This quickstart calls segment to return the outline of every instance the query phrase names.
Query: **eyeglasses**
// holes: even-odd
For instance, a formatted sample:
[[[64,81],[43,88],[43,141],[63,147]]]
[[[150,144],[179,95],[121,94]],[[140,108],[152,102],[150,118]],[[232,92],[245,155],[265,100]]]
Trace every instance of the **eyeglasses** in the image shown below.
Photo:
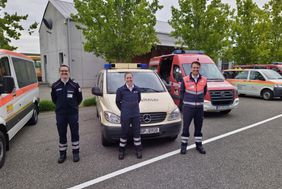
[[[65,73],[70,72],[67,70],[60,70],[60,72]]]

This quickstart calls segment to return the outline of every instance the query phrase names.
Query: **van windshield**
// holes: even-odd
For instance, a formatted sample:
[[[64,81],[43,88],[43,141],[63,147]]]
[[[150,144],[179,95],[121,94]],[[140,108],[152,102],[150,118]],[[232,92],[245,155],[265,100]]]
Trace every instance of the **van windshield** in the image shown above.
[[[133,82],[141,89],[142,93],[150,93],[161,92],[165,92],[165,90],[160,80],[154,72],[132,72],[133,74]],[[125,72],[108,72],[107,75],[107,93],[110,94],[115,94],[118,88],[124,85],[125,84],[124,77]]]
[[[220,81],[224,80],[224,78],[222,74],[219,70],[215,64],[207,64],[203,63],[202,65],[201,63],[200,74],[202,75],[208,79],[209,80],[215,80],[213,81],[220,80]],[[183,68],[185,72],[185,75],[189,75],[191,71],[191,64],[185,63],[187,64],[183,64]]]
[[[270,70],[264,70],[262,71],[266,78],[269,80],[282,79],[282,76],[278,73],[276,71]]]

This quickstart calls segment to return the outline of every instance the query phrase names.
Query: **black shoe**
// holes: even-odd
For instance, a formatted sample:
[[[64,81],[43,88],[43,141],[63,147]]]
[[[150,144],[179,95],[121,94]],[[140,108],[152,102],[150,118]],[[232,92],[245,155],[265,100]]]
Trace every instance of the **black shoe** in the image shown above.
[[[143,158],[142,157],[142,151],[136,151],[136,157],[139,159]]]
[[[200,153],[202,154],[206,154],[206,152],[203,147],[204,146],[196,146],[196,150]]]
[[[184,154],[182,155],[186,154],[187,149],[186,146],[181,146],[180,154]]]
[[[123,160],[125,155],[125,152],[123,151],[119,151],[118,159],[121,160]]]
[[[59,164],[63,163],[66,159],[66,155],[60,155],[59,159],[58,157],[58,162]]]
[[[80,157],[79,154],[73,154],[73,162],[79,162],[80,161]]]

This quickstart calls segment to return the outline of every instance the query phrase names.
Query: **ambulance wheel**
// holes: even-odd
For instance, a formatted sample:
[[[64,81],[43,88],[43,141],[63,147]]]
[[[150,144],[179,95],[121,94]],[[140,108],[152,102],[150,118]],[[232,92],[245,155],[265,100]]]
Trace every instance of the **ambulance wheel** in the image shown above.
[[[33,111],[32,117],[31,118],[28,123],[28,125],[36,125],[38,121],[38,115],[39,109],[37,105],[36,105]]]
[[[3,133],[3,132],[0,131],[0,170],[3,166],[5,161],[6,149],[6,142],[5,137]]]
[[[103,135],[102,133],[101,137],[101,141],[103,146],[106,147],[110,146],[111,144]]]
[[[225,111],[220,111],[221,114],[225,115],[231,112],[231,110],[223,110]]]
[[[268,89],[264,89],[261,94],[263,99],[266,100],[271,100],[273,97],[273,92],[272,91]]]

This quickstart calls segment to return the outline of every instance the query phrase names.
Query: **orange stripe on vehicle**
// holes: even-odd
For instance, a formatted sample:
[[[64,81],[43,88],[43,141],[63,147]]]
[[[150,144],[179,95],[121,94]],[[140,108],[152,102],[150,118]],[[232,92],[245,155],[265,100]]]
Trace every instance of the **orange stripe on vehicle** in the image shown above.
[[[16,95],[17,97],[22,95],[23,94],[32,90],[38,87],[38,83],[34,83],[34,84],[29,85],[17,90],[16,93]],[[9,94],[9,95],[0,98],[0,107],[1,107],[8,103],[12,100],[13,100],[14,96],[13,98],[13,94]]]

